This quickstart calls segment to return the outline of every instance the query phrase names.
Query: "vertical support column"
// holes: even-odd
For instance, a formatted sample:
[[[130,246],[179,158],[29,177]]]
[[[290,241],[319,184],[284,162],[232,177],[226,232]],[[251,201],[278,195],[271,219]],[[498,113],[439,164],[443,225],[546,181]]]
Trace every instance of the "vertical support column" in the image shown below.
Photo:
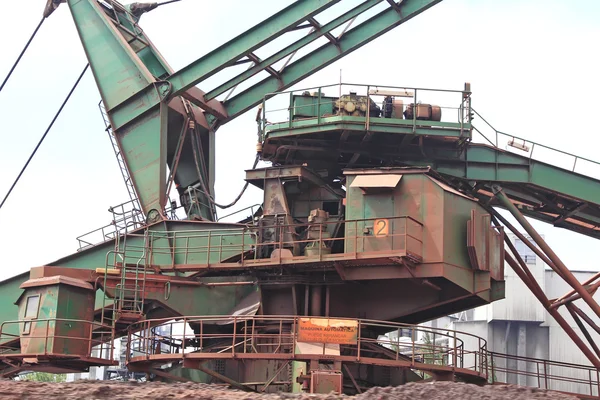
[[[208,169],[208,189],[211,197],[215,198],[215,186],[214,188],[215,180],[215,161],[216,141],[215,128],[210,127],[208,131],[209,143],[209,157],[207,169]]]
[[[517,356],[523,358],[527,357],[526,346],[526,334],[527,328],[526,323],[522,322],[518,325],[517,348]],[[518,379],[517,384],[523,386],[527,386],[527,374],[524,372],[527,372],[527,361],[520,359],[517,361]]]
[[[311,289],[310,310],[311,316],[322,316],[322,286],[318,285],[312,285]]]

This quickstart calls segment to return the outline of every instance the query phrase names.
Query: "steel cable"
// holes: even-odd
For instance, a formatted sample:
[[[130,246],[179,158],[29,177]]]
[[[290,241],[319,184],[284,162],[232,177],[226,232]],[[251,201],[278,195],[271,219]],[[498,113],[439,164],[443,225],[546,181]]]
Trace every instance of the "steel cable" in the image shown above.
[[[0,204],[1,209],[18,182],[34,156],[44,140],[66,104],[87,70],[90,64],[86,64],[86,65],[73,86],[57,112],[44,133],[39,141],[22,169],[13,183],[9,190]]]
[[[157,6],[165,5],[168,4],[178,2],[182,0],[167,0],[169,1],[165,1],[157,4]]]
[[[224,209],[230,208],[231,207],[235,205],[241,198],[245,192],[249,185],[249,181],[246,181],[242,189],[236,198],[230,203],[226,205],[222,205],[215,202],[214,204],[219,208]],[[256,168],[257,165],[260,159],[260,157],[258,153],[255,158],[255,160],[252,169]]]
[[[15,69],[27,49],[43,23],[45,19],[46,18],[42,18],[42,20],[41,20],[28,41],[18,57],[16,61],[10,70],[8,74],[0,87],[0,91],[2,90],[5,85]]]

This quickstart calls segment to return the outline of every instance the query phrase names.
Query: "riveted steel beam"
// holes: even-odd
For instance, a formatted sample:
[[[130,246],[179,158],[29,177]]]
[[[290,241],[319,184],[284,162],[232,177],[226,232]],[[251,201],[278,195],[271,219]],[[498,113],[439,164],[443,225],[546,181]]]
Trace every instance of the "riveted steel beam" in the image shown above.
[[[280,80],[269,77],[233,97],[225,102],[225,107],[228,113],[228,119],[234,118],[247,111],[261,102],[266,94],[277,92],[289,87],[364,45],[401,24],[420,14],[441,1],[442,0],[405,0],[399,6],[401,13],[391,8],[385,10],[348,31],[339,39],[337,44],[328,43],[296,61],[290,64],[282,71]]]
[[[335,4],[341,0],[301,0],[295,2],[286,8],[221,46],[176,72],[168,78],[172,86],[172,96],[178,95],[219,71],[233,64],[242,57],[248,54],[293,28],[306,19],[315,15]]]
[[[266,58],[259,63],[223,84],[208,92],[205,97],[208,100],[213,99],[228,90],[233,88],[248,79],[275,63],[292,54],[327,33],[328,33],[378,4],[383,0],[368,0],[324,25],[318,30],[313,31],[289,46]],[[308,24],[297,27],[307,28],[313,26]]]
[[[155,77],[109,18],[98,2],[93,0],[69,0],[68,4],[109,117],[120,150],[128,169],[140,203],[146,215],[152,212],[156,219],[161,216],[165,201],[167,126],[167,104],[161,101],[163,87],[154,85]],[[152,107],[141,107],[145,104],[152,104]],[[143,112],[138,112],[139,108],[143,108]],[[135,120],[135,124],[130,123]]]
[[[206,111],[222,118],[226,113],[221,103],[215,100],[203,102],[204,93],[196,88],[191,88],[178,97],[167,97],[172,91],[172,85],[165,79],[173,72],[168,65],[137,24],[138,18],[117,2],[111,2],[110,7],[95,0],[68,0],[68,4],[109,118],[110,124],[144,214],[152,219],[161,219],[166,203],[166,164],[176,157],[179,166],[175,174],[175,183],[183,188],[194,185],[201,180],[206,183],[214,173],[214,162],[209,161],[206,171],[197,172],[196,161],[189,150],[178,154],[173,137],[178,137],[187,118],[192,118],[201,132],[205,143],[211,135],[204,114],[196,107],[184,101],[184,97],[201,106]],[[204,206],[202,212],[203,217],[211,219],[210,207]]]

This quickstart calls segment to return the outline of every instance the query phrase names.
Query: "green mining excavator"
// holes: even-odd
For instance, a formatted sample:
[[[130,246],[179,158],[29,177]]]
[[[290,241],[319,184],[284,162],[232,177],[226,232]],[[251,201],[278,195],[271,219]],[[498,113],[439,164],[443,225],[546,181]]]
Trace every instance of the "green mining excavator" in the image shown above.
[[[101,96],[101,108],[131,199],[112,209],[113,223],[79,239],[80,251],[0,283],[5,305],[0,310],[0,360],[4,377],[31,370],[67,372],[117,364],[114,343],[120,337],[128,369],[155,379],[224,382],[241,389],[358,393],[368,386],[396,384],[429,377],[485,383],[493,373],[485,341],[465,334],[414,325],[504,298],[505,262],[517,273],[597,368],[600,364],[593,340],[587,345],[560,315],[558,306],[572,307],[579,298],[599,317],[600,308],[592,297],[597,281],[579,283],[523,216],[527,216],[593,237],[600,237],[600,181],[575,171],[576,162],[590,162],[574,156],[572,171],[535,159],[533,149],[542,146],[511,136],[505,139],[514,151],[502,150],[497,134],[489,143],[474,142],[476,113],[471,104],[471,86],[450,90],[340,83],[323,87],[287,90],[310,75],[436,5],[442,0],[299,0],[176,72],[170,67],[140,27],[140,18],[161,3],[122,4],[112,0],[49,0],[44,14],[70,11]],[[249,110],[256,110],[259,138],[257,159],[271,162],[269,167],[246,170],[246,182],[264,191],[264,200],[247,219],[234,223],[217,221],[214,189],[215,135],[218,128]],[[506,227],[517,234],[574,289],[557,301],[548,300],[504,233]],[[198,86],[230,67],[247,63],[248,69],[203,92]],[[275,39],[300,30],[304,35],[262,58],[256,52]],[[495,208],[510,210],[534,241],[527,240]],[[175,191],[180,205],[169,196]]]

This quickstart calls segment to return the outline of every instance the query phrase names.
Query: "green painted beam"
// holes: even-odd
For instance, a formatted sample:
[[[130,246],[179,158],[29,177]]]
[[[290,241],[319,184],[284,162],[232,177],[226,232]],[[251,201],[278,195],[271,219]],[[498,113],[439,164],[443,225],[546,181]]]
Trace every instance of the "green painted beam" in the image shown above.
[[[159,218],[166,205],[166,161],[175,157],[175,145],[185,122],[186,112],[181,101],[173,100],[167,108],[167,96],[171,90],[170,84],[161,80],[173,72],[157,50],[135,23],[136,19],[117,3],[113,3],[113,11],[94,0],[69,0],[68,4],[110,121],[112,130],[127,168],[144,214],[153,218]],[[207,176],[199,176],[195,161],[187,151],[180,157],[174,181],[184,188],[195,185],[201,179],[206,183],[214,172],[214,163],[201,159],[200,162],[207,166]],[[192,105],[192,111],[202,136],[211,135],[204,127],[208,126],[202,112]],[[210,206],[203,206],[202,216],[211,220],[213,215]],[[207,109],[223,107],[220,102],[212,101]],[[198,91],[191,91],[190,96],[198,96]],[[202,152],[198,151],[201,158],[207,158]]]
[[[391,7],[346,32],[336,44],[328,43],[287,66],[280,74],[280,79],[269,77],[233,97],[224,103],[228,114],[228,120],[232,119],[261,103],[265,95],[285,89],[327,66],[385,33],[425,11],[442,0],[405,0],[399,5],[400,13]]]
[[[305,119],[292,121],[292,123],[286,122],[269,125],[266,130],[266,138],[271,139],[338,131],[366,131],[366,117],[342,116],[334,116],[320,118],[320,124],[317,123],[318,119]],[[423,121],[417,120],[414,124],[416,128],[414,132],[416,135],[431,136],[450,138],[471,138],[470,124],[463,124],[461,134],[461,124],[457,123],[429,121]],[[408,120],[385,118],[377,118],[371,117],[369,121],[369,132],[374,132],[404,134],[413,134],[413,121]]]
[[[484,145],[471,144],[460,157],[456,158],[456,153],[446,154],[438,153],[437,157],[433,159],[434,168],[440,173],[469,180],[478,181],[526,183],[545,188],[551,191],[584,201],[595,205],[600,206],[600,180],[580,174],[522,156]]]
[[[354,18],[378,4],[384,0],[368,0],[324,25],[319,29],[312,32],[282,50],[267,58],[223,84],[208,92],[205,97],[208,100],[215,98],[228,90],[233,88],[248,79],[252,77],[266,68],[299,50],[320,37]]]
[[[68,0],[72,16],[76,26],[105,106],[108,111],[145,88],[155,79],[145,66],[137,57],[120,33],[114,29],[113,23],[108,20],[104,12],[95,0]]]
[[[96,0],[68,0],[70,10],[92,70],[122,155],[125,161],[143,211],[147,216],[153,209],[161,215],[165,205],[166,159],[166,107],[159,107],[160,93],[155,89],[149,93],[146,89],[156,80],[109,19]],[[146,108],[142,114],[137,115],[137,108],[146,103],[155,103],[154,107]],[[130,108],[120,106],[133,98],[137,100]],[[143,93],[144,97],[139,97],[138,93]],[[137,124],[130,124],[134,119]]]
[[[152,258],[156,266],[170,268],[172,262],[163,247],[171,245],[177,249],[176,264],[192,263],[201,264],[209,260],[213,263],[219,262],[219,255],[224,259],[240,253],[242,248],[240,233],[244,227],[236,224],[181,221],[166,221],[149,226],[149,229],[157,238],[153,245],[164,249],[156,251]],[[231,286],[233,287],[213,288],[207,287],[183,291],[178,295],[174,289],[170,301],[173,310],[189,311],[188,315],[198,315],[216,313],[221,313],[225,310],[215,305],[215,301],[230,308],[233,299],[239,299],[250,291],[255,290],[252,286]],[[45,265],[79,269],[95,270],[106,266],[107,254],[115,248],[115,241],[108,241],[49,263]],[[0,299],[3,305],[0,309],[0,322],[18,320],[18,308],[14,303],[24,291],[18,287],[29,278],[29,271],[0,282]],[[139,236],[128,236],[127,243],[129,249],[128,258],[141,258],[144,244],[143,230],[138,230]],[[247,251],[253,246],[254,238],[247,232],[244,238],[244,247]],[[17,325],[9,325],[3,333],[18,334]],[[162,232],[168,232],[176,237],[170,241],[160,238]],[[205,278],[206,281],[236,280],[230,277]],[[220,253],[214,250],[208,253],[209,240],[214,249],[224,246],[224,250]],[[97,295],[96,307],[101,307],[103,295],[100,291]],[[183,250],[187,245],[194,249],[187,254]],[[188,300],[193,297],[196,301],[184,301],[184,293]],[[210,239],[206,235],[209,229],[211,232]],[[240,296],[230,297],[237,292]],[[121,251],[124,242],[121,237]],[[165,275],[173,275],[170,271]]]
[[[341,0],[299,0],[245,32],[173,74],[169,78],[172,88],[171,96],[176,96],[223,69],[231,65],[236,61],[286,32],[308,18],[318,14]]]

